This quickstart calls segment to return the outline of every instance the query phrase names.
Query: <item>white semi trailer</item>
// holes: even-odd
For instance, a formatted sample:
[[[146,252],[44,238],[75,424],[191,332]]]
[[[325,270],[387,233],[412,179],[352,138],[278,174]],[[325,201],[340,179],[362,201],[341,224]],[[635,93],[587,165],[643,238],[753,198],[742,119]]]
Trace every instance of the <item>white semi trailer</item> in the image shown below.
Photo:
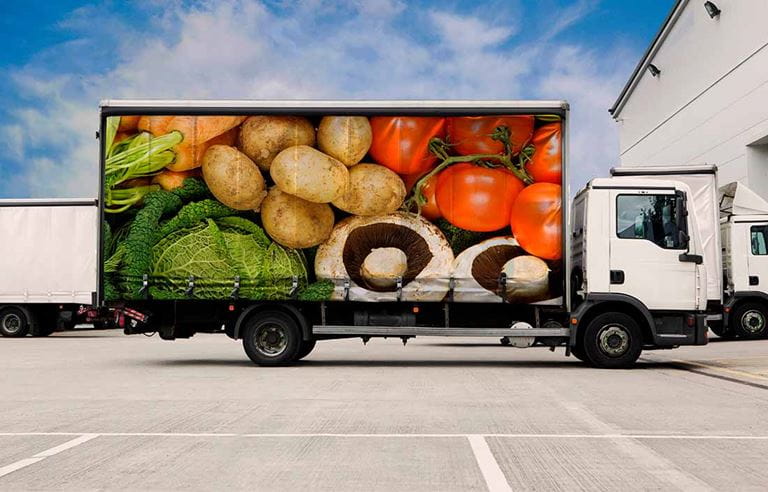
[[[98,233],[100,225],[98,204],[96,199],[16,200],[0,200],[0,335],[8,337],[47,336],[58,328],[71,328],[78,322],[103,323],[96,308],[98,285]]]

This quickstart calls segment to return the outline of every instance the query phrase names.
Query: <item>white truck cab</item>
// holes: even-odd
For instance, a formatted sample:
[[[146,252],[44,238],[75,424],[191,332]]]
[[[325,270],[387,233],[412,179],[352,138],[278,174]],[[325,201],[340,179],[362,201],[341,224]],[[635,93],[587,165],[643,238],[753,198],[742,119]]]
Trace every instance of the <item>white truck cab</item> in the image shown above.
[[[723,256],[724,276],[723,323],[712,327],[714,332],[724,337],[763,338],[768,336],[768,203],[741,183],[731,183],[721,188],[721,199],[720,204],[722,217],[720,224]]]
[[[706,344],[707,269],[704,263],[704,247],[700,232],[700,219],[691,203],[691,188],[682,181],[629,177],[595,178],[574,198],[571,234],[572,258],[571,279],[572,325],[576,326],[573,352],[578,358],[596,340],[597,348],[609,356],[616,357],[622,350],[637,350],[629,346],[634,338],[641,337],[641,348],[671,348],[679,345]]]

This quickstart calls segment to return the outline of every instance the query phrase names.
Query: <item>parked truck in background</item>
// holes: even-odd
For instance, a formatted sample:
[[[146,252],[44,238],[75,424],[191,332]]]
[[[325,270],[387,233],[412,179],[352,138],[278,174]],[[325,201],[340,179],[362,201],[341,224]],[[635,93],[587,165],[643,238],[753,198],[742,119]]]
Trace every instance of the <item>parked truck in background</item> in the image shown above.
[[[26,199],[22,200],[0,200],[0,335],[8,337],[20,337],[30,334],[34,336],[47,336],[56,329],[72,329],[76,323],[105,323],[106,319],[96,307],[98,286],[98,229],[100,225],[99,205],[95,199],[66,199],[48,200]]]

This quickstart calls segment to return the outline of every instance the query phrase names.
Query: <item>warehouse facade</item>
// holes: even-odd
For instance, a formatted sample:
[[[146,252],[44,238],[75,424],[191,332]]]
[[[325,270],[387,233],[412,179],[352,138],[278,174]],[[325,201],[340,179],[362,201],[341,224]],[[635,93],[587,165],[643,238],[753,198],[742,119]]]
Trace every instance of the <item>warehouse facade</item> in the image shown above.
[[[768,0],[722,0],[704,2],[697,0],[678,0],[610,111],[619,125],[621,166],[650,166],[715,164],[720,170],[720,184],[739,180],[768,200],[768,26]]]

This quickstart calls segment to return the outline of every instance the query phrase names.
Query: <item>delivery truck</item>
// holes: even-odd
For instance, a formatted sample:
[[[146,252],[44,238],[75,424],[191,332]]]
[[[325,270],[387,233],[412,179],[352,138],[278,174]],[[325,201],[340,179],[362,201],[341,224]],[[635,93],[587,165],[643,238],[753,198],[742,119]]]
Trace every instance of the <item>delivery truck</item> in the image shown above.
[[[101,222],[97,199],[68,199],[46,200],[35,199],[13,200],[0,200],[0,335],[7,337],[47,336],[56,329],[71,329],[78,323],[93,323],[104,325],[108,320],[96,306],[99,281],[98,272],[98,232]]]
[[[626,176],[594,179],[569,201],[568,104],[562,101],[106,101],[101,103],[99,226],[93,230],[97,275],[94,305],[115,314],[115,321],[127,334],[156,333],[166,341],[219,331],[242,343],[249,358],[259,365],[291,364],[310,354],[317,341],[355,337],[367,341],[375,337],[458,336],[507,338],[513,346],[559,348],[599,368],[629,367],[643,350],[707,344],[707,283],[710,275],[701,234],[702,222],[711,219],[692,208],[692,188],[681,180]]]
[[[768,252],[766,246],[768,227],[768,202],[740,182],[734,182],[719,186],[717,167],[710,165],[700,166],[626,167],[612,169],[612,175],[662,180],[674,179],[685,183],[691,188],[693,205],[699,217],[704,217],[699,226],[703,247],[703,260],[708,272],[723,272],[719,275],[708,275],[706,286],[708,324],[714,333],[724,338],[740,337],[747,339],[768,338]]]

